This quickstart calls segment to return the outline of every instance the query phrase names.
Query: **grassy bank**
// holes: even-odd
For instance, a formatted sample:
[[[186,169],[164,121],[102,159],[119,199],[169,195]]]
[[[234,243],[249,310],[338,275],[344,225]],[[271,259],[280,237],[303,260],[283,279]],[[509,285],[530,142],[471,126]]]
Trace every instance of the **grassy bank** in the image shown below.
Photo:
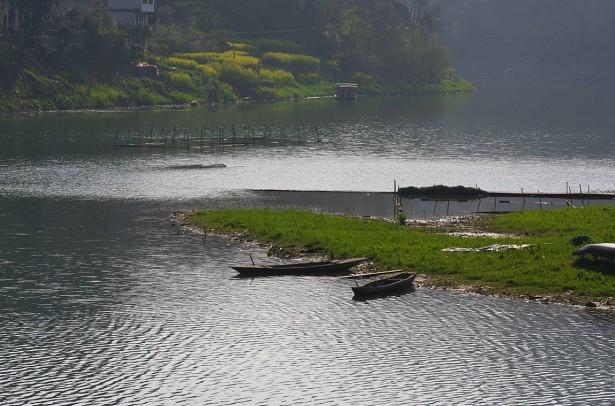
[[[225,233],[246,233],[261,242],[309,252],[317,252],[333,257],[366,256],[381,268],[415,271],[428,276],[431,283],[440,286],[462,287],[476,292],[517,297],[539,297],[544,301],[583,304],[591,301],[607,304],[615,297],[615,266],[610,262],[581,259],[571,255],[575,248],[569,241],[571,237],[582,234],[591,236],[594,242],[615,241],[615,209],[611,207],[585,207],[544,211],[526,211],[477,219],[464,228],[504,234],[498,237],[475,234],[468,236],[451,235],[456,228],[406,226],[374,219],[350,218],[291,209],[282,211],[264,209],[197,211],[187,216],[190,223],[201,228],[205,227]],[[532,244],[527,248],[494,252],[449,252],[442,249],[452,247],[478,248],[493,244]]]
[[[471,92],[475,90],[472,84],[451,73],[450,77],[437,83],[421,84],[391,84],[368,75],[358,73],[350,77],[344,77],[330,62],[297,52],[272,52],[279,47],[279,42],[262,41],[255,45],[228,43],[229,51],[178,53],[167,56],[162,56],[146,53],[130,64],[123,66],[112,72],[99,73],[77,68],[51,68],[42,64],[15,69],[10,79],[0,83],[0,113],[101,108],[115,108],[185,104],[195,101],[202,103],[216,103],[233,102],[241,99],[264,100],[297,99],[311,97],[331,96],[335,94],[337,81],[351,81],[359,83],[359,93],[365,95],[408,94],[441,94]],[[154,65],[156,73],[143,77],[142,71],[135,68],[136,62]],[[295,43],[284,43],[289,47]]]

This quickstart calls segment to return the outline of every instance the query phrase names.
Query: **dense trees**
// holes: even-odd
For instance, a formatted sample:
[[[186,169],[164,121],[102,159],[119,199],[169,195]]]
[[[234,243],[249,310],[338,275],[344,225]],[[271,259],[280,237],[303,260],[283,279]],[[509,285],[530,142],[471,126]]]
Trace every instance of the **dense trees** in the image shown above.
[[[128,30],[117,26],[108,10],[103,5],[61,14],[54,9],[52,0],[0,0],[0,9],[8,12],[2,19],[0,47],[0,107],[12,111],[33,108],[45,109],[138,104],[182,103],[193,100],[235,100],[239,97],[282,98],[333,94],[335,81],[357,81],[364,92],[375,93],[467,89],[471,86],[454,75],[448,56],[439,39],[439,9],[429,5],[429,0],[261,0],[158,0],[156,4],[157,24],[152,33],[147,26]],[[146,77],[133,65],[144,60],[158,65],[160,74]],[[131,45],[144,43],[147,36],[148,51]]]
[[[448,56],[439,39],[440,14],[437,7],[430,6],[429,0],[272,0],[235,0],[231,2],[224,0],[159,0],[157,4],[158,26],[150,41],[152,51],[163,55],[178,52],[195,52],[207,50],[224,50],[228,41],[274,38],[294,41],[302,46],[303,52],[331,62],[328,66],[337,67],[331,74],[350,79],[357,73],[392,83],[428,83],[437,82],[450,75],[452,70]],[[13,35],[16,42],[33,49],[36,55],[46,55],[58,64],[65,58],[77,63],[94,66],[103,72],[119,64],[127,55],[122,45],[127,35],[116,26],[102,7],[86,11],[70,13],[64,20],[60,29],[41,36],[45,22],[55,19],[52,0],[0,0],[0,5],[7,4],[8,14],[4,20],[5,30]]]
[[[337,60],[342,74],[348,76],[358,72],[395,82],[414,83],[437,82],[451,73],[452,67],[445,49],[441,46],[439,38],[440,15],[439,8],[431,6],[428,0],[380,0],[263,0],[256,2],[249,0],[235,0],[231,3],[225,0],[212,0],[205,2],[194,0],[159,0],[158,4],[166,16],[162,21],[180,27],[185,33],[189,28],[191,37],[211,46],[225,42],[215,40],[221,36],[230,35],[246,39],[262,38],[266,36],[292,40],[301,44],[306,52],[323,58]],[[159,48],[164,50],[164,41],[160,41]]]
[[[6,4],[7,8],[7,15],[3,16],[4,32],[11,32],[16,30],[31,36],[40,34],[44,20],[51,14],[53,1],[51,0],[3,0],[0,4],[3,10]]]
[[[73,64],[75,60],[80,62],[78,64],[101,73],[109,72],[121,67],[128,61],[129,52],[126,47],[127,32],[116,25],[112,17],[104,7],[98,6],[84,12],[73,12],[68,15],[65,23],[59,30],[52,33],[50,38],[54,57],[60,65]]]

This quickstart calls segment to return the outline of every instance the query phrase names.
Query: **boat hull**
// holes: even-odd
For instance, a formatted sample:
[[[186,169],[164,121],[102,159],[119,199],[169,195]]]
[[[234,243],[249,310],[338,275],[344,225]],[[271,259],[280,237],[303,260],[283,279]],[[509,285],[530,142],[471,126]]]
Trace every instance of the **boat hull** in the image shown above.
[[[306,262],[293,264],[271,265],[231,265],[231,267],[239,273],[239,276],[265,276],[288,275],[322,275],[342,273],[348,272],[350,268],[359,264],[367,260],[367,258],[350,258],[352,259],[314,262]]]
[[[594,257],[598,257],[610,259],[615,259],[615,243],[598,243],[596,244],[588,244],[574,251],[572,255],[578,255],[583,257],[586,255],[591,255]]]
[[[352,287],[354,294],[358,296],[375,295],[400,292],[411,288],[416,277],[417,273],[412,273],[402,272],[402,273],[389,277],[370,282],[361,286]]]

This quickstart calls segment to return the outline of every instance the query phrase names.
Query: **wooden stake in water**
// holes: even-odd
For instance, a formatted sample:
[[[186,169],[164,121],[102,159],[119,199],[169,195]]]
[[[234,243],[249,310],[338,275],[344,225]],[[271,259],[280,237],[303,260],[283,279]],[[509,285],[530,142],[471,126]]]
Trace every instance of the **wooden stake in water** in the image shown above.
[[[397,200],[396,202],[397,197],[396,193],[397,193],[396,179],[394,179],[394,183],[393,200],[393,220],[395,221],[397,218]]]
[[[205,126],[203,121],[200,131],[200,146],[202,150],[203,144],[204,134]]]

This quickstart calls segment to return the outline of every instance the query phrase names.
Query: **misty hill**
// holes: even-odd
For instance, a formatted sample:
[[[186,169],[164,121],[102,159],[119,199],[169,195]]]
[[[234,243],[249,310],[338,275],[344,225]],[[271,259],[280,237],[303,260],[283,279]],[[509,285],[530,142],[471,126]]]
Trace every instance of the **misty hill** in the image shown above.
[[[459,73],[470,80],[485,79],[500,79],[575,82],[615,83],[615,10],[615,2],[611,0],[463,0],[439,0],[443,17],[443,40]]]

